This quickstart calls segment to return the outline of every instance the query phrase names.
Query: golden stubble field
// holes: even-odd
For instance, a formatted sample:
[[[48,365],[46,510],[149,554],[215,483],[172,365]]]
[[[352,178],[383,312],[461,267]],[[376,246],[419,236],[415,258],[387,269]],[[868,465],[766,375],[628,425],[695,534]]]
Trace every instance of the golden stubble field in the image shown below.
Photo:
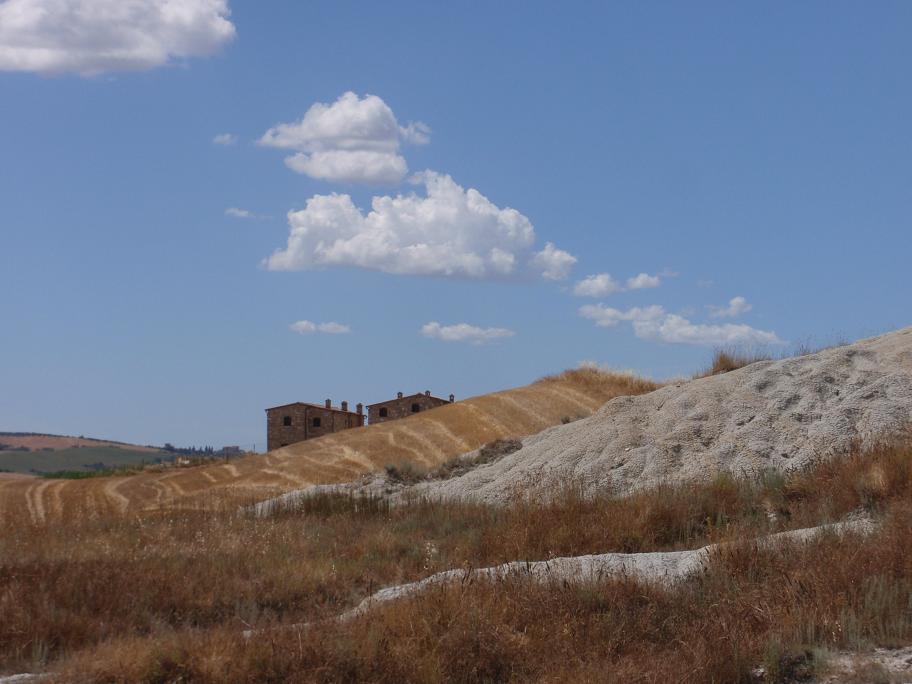
[[[122,477],[104,477],[79,480],[60,480],[31,477],[0,477],[0,513],[25,510],[34,522],[51,522],[57,519],[170,508],[209,508],[235,502],[248,502],[314,484],[346,481],[389,464],[410,463],[419,466],[434,466],[499,438],[528,436],[563,421],[587,417],[612,397],[641,393],[655,389],[655,383],[632,376],[585,368],[549,376],[527,386],[468,399],[398,421],[354,429],[258,455],[222,463],[186,468],[164,468]]]

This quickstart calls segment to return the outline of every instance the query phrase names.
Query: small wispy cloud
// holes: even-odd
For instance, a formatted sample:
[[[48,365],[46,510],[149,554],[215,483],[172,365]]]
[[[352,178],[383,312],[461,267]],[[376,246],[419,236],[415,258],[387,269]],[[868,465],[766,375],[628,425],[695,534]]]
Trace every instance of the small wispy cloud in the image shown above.
[[[464,323],[444,326],[434,321],[424,325],[421,329],[421,334],[426,337],[447,342],[464,342],[474,344],[482,344],[515,335],[514,331],[504,328],[491,327],[483,328]]]
[[[223,133],[215,136],[212,141],[214,144],[224,146],[230,146],[235,144],[238,139],[236,135],[229,133]]]
[[[289,326],[291,330],[300,334],[322,333],[331,334],[346,334],[351,332],[350,326],[334,322],[317,323],[307,320],[302,320],[294,323]]]
[[[573,291],[576,296],[601,297],[606,296],[618,292],[623,291],[623,286],[612,278],[611,274],[605,273],[590,275],[576,283]]]
[[[687,344],[703,346],[719,346],[745,344],[779,345],[784,343],[773,331],[760,330],[744,324],[717,324],[713,325],[694,323],[681,315],[667,313],[662,306],[636,307],[624,311],[599,304],[580,307],[579,312],[582,317],[592,320],[599,327],[614,327],[623,321],[631,322],[635,336],[641,339],[677,344]]]
[[[659,287],[663,281],[661,275],[652,275],[644,272],[627,279],[623,285],[607,273],[592,274],[577,282],[573,291],[576,296],[595,297],[602,297],[625,291]]]
[[[661,284],[661,278],[657,275],[651,275],[644,272],[628,279],[626,285],[628,290],[633,290],[659,287]]]
[[[633,307],[625,311],[599,304],[580,306],[579,313],[582,317],[592,320],[598,327],[613,327],[622,321],[647,321],[661,318],[666,315],[663,307],[656,305],[645,307]]]
[[[710,311],[710,316],[715,318],[726,317],[735,317],[748,312],[753,308],[743,296],[736,296],[729,301],[728,305],[724,306],[718,306],[708,305],[707,307]]]
[[[250,211],[246,209],[234,207],[230,207],[224,210],[225,215],[235,218],[246,219],[252,219],[257,218],[257,215]]]

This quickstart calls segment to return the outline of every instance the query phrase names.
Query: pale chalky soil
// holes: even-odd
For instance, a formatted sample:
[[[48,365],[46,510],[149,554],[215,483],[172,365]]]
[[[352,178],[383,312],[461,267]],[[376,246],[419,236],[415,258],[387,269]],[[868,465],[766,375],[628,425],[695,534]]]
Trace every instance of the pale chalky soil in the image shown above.
[[[763,361],[726,374],[674,384],[645,395],[612,399],[589,418],[552,428],[523,440],[523,449],[453,479],[420,486],[431,497],[475,499],[491,503],[502,503],[517,495],[556,491],[563,483],[574,482],[590,493],[600,491],[622,493],[667,482],[704,481],[723,471],[750,477],[769,469],[786,472],[844,451],[854,445],[865,447],[908,426],[912,420],[912,327],[809,355],[777,361]]]

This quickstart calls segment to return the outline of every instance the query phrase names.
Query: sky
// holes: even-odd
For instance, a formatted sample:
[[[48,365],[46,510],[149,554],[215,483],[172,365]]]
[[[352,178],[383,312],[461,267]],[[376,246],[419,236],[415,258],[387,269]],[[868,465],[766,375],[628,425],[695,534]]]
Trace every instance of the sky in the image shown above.
[[[77,434],[151,444],[265,446],[265,407],[296,401],[371,403],[420,390],[460,398],[515,386],[584,362],[661,378],[692,374],[720,347],[760,349],[776,354],[868,336],[911,324],[908,277],[912,240],[912,4],[905,2],[634,3],[322,2],[227,0],[0,0],[0,317],[0,430]]]

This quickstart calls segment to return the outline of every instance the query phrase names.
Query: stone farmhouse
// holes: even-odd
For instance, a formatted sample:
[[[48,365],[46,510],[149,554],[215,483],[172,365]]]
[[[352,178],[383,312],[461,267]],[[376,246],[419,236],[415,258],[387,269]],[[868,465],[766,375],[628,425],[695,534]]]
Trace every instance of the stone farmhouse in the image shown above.
[[[342,401],[340,407],[333,407],[330,399],[326,399],[324,405],[301,402],[296,402],[266,409],[267,421],[267,450],[272,450],[298,442],[343,430],[362,426],[364,422],[363,404],[358,403],[354,412],[348,410],[348,402]]]
[[[267,420],[267,450],[271,451],[292,444],[348,429],[363,426],[367,416],[371,424],[399,419],[454,402],[456,398],[451,394],[447,400],[432,396],[429,391],[406,396],[399,391],[396,398],[368,405],[368,416],[364,415],[364,406],[358,403],[354,412],[350,411],[348,401],[342,401],[339,407],[333,407],[330,398],[322,405],[304,402],[295,402],[265,409]]]
[[[374,404],[368,405],[369,424],[374,424],[399,419],[437,407],[452,403],[456,400],[453,394],[449,395],[449,401],[431,395],[430,391],[406,396],[399,391],[396,398]]]

